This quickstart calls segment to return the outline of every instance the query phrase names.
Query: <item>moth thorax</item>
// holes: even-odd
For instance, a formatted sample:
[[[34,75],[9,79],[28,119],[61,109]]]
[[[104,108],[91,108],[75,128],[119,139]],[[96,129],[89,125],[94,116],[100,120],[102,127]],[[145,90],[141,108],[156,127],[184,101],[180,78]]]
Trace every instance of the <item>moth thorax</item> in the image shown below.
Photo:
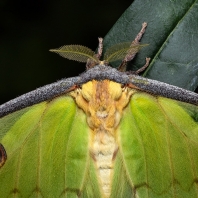
[[[104,80],[100,81],[92,80],[82,85],[82,89],[78,89],[71,93],[71,94],[75,99],[78,106],[86,113],[87,117],[87,121],[89,126],[93,131],[108,132],[112,134],[114,132],[120,121],[121,116],[123,108],[128,104],[131,93],[128,88],[124,87],[123,89],[121,84],[108,80]]]

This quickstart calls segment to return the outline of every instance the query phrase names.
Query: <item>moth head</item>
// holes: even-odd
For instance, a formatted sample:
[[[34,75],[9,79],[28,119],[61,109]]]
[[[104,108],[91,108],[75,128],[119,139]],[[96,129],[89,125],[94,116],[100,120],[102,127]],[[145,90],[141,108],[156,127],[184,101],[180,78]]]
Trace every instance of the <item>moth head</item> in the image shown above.
[[[103,46],[102,41],[104,40],[101,38],[99,38],[99,44],[98,48],[97,53],[96,53],[90,49],[84,46],[78,45],[65,45],[59,48],[49,50],[52,52],[54,52],[65,58],[76,61],[86,63],[87,70],[97,65],[109,65],[112,61],[122,60],[122,65],[123,61],[127,62],[131,60],[131,57],[134,57],[137,52],[143,47],[147,45],[148,44],[141,44],[132,42],[128,42],[116,44],[107,49],[105,53],[104,52],[103,60],[100,60],[102,56],[102,52]]]

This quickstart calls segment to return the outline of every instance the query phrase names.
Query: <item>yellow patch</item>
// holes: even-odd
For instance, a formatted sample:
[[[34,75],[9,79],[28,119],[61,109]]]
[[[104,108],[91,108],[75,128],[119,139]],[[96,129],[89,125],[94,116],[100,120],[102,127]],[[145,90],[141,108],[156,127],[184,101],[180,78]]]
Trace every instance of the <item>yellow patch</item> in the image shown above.
[[[103,131],[111,133],[113,136],[113,132],[118,125],[119,124],[123,108],[127,105],[132,94],[135,91],[126,87],[122,88],[121,84],[108,80],[104,80],[100,81],[92,80],[82,85],[82,89],[77,89],[70,93],[75,99],[78,106],[86,113],[87,117],[87,121],[89,126],[92,130],[96,132]]]

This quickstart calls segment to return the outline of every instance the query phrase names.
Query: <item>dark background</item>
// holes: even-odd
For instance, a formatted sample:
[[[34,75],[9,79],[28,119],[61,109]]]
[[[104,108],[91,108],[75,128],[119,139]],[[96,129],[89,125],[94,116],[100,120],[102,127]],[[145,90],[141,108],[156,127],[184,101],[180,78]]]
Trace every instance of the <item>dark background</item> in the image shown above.
[[[82,1],[66,0],[47,0],[0,0],[0,90],[1,94],[0,99],[1,104],[22,94],[58,80],[67,77],[76,76],[85,70],[85,64],[67,60],[54,53],[49,52],[49,49],[57,48],[63,45],[70,44],[79,44],[84,45],[94,50],[96,49],[98,42],[97,38],[105,36],[117,20],[133,1],[131,0],[120,0],[94,1],[86,0]]]

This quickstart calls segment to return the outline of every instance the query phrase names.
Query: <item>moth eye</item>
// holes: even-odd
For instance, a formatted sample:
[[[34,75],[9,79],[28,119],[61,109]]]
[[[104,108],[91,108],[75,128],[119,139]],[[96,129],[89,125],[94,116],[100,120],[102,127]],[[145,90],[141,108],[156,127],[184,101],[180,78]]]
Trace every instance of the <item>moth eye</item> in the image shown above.
[[[78,85],[78,88],[81,89],[82,89],[82,85]]]
[[[126,87],[126,85],[125,84],[121,84],[121,87],[122,89]]]
[[[3,166],[7,158],[7,156],[6,151],[4,147],[0,142],[0,168]]]
[[[125,85],[122,89],[122,92],[127,92],[127,90],[128,90],[126,86]]]
[[[76,91],[77,95],[79,95],[81,91],[81,89],[79,87]]]

